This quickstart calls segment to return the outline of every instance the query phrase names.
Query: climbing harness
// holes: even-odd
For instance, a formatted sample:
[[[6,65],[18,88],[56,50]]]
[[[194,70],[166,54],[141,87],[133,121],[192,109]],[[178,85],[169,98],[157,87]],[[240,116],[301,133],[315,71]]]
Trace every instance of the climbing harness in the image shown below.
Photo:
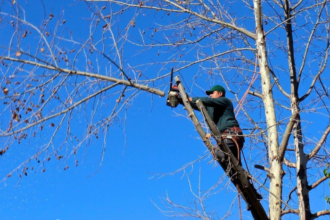
[[[237,148],[237,159],[240,163],[240,151],[242,150],[244,142],[245,142],[242,131],[239,127],[232,127],[227,129],[223,132],[222,133],[222,139],[228,139],[232,140],[235,144]]]

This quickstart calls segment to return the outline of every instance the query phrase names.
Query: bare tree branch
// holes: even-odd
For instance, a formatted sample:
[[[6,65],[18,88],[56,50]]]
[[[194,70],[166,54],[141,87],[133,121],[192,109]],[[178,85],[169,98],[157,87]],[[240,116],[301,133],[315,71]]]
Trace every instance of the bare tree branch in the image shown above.
[[[323,182],[329,178],[330,177],[324,176],[317,181],[311,185],[309,186],[310,190],[314,189],[315,188]]]
[[[262,99],[263,98],[262,94],[252,91],[249,91],[248,93],[254,96],[258,97]]]
[[[304,55],[303,56],[302,62],[299,73],[298,72],[298,76],[297,83],[299,84],[301,77],[301,75],[303,71],[307,57],[309,49],[310,49],[310,45],[313,38],[313,37],[318,25],[319,25],[321,16],[322,13],[324,8],[327,1],[328,0],[325,0],[323,3],[321,8],[318,14],[318,17],[316,23],[315,23],[313,28],[311,32],[306,46]],[[325,58],[327,61],[327,56]],[[325,62],[326,64],[326,61]]]
[[[149,6],[140,6],[138,3],[137,5],[133,4],[126,3],[124,2],[111,0],[110,3],[111,2],[115,3],[119,5],[123,5],[131,7],[141,8],[146,8],[164,11],[167,11],[179,13],[188,13],[195,16],[207,21],[214,23],[220,24],[231,29],[238,31],[244,34],[253,39],[256,39],[256,35],[253,33],[243,28],[237,27],[236,25],[224,22],[225,21],[220,20],[216,17],[214,18],[210,18],[205,16],[201,14],[190,10],[181,6],[173,1],[165,0],[164,1],[174,6],[181,10],[176,10],[159,7]],[[88,0],[86,1],[101,2],[105,2],[105,1],[106,0]],[[109,2],[110,1],[106,1],[107,2]]]
[[[289,138],[290,138],[292,129],[295,123],[295,120],[299,113],[295,113],[295,114],[291,116],[290,120],[286,127],[286,129],[282,138],[281,144],[280,144],[279,148],[279,152],[278,156],[280,161],[283,161],[286,149],[288,144]]]
[[[321,138],[318,142],[314,149],[308,154],[308,160],[309,160],[315,156],[318,152],[327,138],[328,134],[329,136],[330,130],[330,125],[329,125],[324,132]]]
[[[322,210],[324,211],[320,211],[313,214],[311,219],[315,219],[322,216],[326,215],[330,215],[330,210]]]
[[[300,1],[295,4],[297,5],[294,5],[291,9],[291,10],[295,10],[298,6],[299,8],[299,6],[303,1],[304,0],[300,0]]]
[[[299,215],[299,210],[297,209],[291,210],[293,209],[289,210],[286,210],[281,212],[281,216],[285,215],[286,214],[295,214]]]
[[[9,132],[4,132],[0,133],[0,137],[6,137],[14,134],[19,133],[30,128],[35,126],[41,123],[49,120],[56,117],[66,113],[83,103],[92,98],[118,85],[118,83],[116,83],[114,84],[109,86],[105,88],[100,90],[93,94],[83,99],[71,106],[61,112],[60,112],[37,121],[27,126],[15,131]],[[11,130],[13,130],[12,128]]]
[[[270,73],[271,73],[273,77],[275,82],[279,89],[282,93],[284,95],[289,98],[290,98],[290,95],[284,90],[279,82],[279,81],[275,74],[272,70],[273,69],[270,69]]]
[[[284,157],[283,162],[286,166],[293,168],[296,168],[296,164],[292,162],[291,162],[285,158]]]
[[[0,56],[0,59],[23,63],[32,65],[40,67],[51,70],[55,70],[66,73],[74,75],[86,76],[103,80],[114,82],[118,84],[126,85],[132,87],[152,93],[162,96],[165,96],[165,92],[164,92],[160,90],[156,89],[143,85],[131,82],[126,80],[122,80],[115,78],[102,75],[80,71],[65,69],[59,67],[55,67],[50,65],[46,65],[38,63],[31,61],[13,58],[12,57],[8,57]]]

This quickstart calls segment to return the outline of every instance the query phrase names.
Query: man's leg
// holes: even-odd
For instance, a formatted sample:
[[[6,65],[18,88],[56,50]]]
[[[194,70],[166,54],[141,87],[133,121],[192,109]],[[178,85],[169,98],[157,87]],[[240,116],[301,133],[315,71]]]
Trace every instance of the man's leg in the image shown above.
[[[225,159],[225,155],[224,154],[218,145],[215,145],[214,149],[214,153],[219,160],[221,161]]]
[[[238,150],[235,142],[231,139],[225,138],[227,139],[224,139],[225,144],[226,144],[233,154],[238,161]]]
[[[227,139],[224,139],[224,141],[227,146],[231,151],[233,155],[234,155],[237,160],[238,158],[238,150],[236,144],[233,140],[229,139],[225,138]],[[214,153],[220,160],[225,158],[225,156],[221,149],[217,146],[214,151]]]

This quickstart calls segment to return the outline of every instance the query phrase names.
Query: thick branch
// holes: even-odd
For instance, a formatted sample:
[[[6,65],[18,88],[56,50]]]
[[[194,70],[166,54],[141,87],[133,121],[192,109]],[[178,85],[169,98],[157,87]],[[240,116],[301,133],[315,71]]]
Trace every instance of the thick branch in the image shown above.
[[[289,122],[286,127],[286,129],[283,136],[279,149],[279,159],[282,163],[285,154],[285,150],[286,150],[289,139],[290,138],[292,129],[295,123],[295,120],[298,114],[299,113],[295,113],[291,118]]]
[[[221,134],[218,129],[214,122],[213,122],[201,100],[196,100],[196,104],[198,108],[203,115],[206,122],[210,129],[212,134],[221,150],[229,157],[231,168],[235,172],[237,176],[237,180],[238,180],[240,184],[237,183],[236,186],[242,194],[243,198],[247,203],[248,205],[252,205],[253,209],[251,210],[252,214],[255,219],[268,219],[267,215],[256,195],[256,193],[253,185],[251,185],[249,181],[245,172],[238,162],[233,154],[226,144],[223,144]],[[232,182],[235,183],[235,180],[232,179]]]
[[[249,94],[260,98],[262,99],[263,98],[262,94],[252,91],[248,91]]]
[[[283,162],[287,167],[296,168],[296,164],[292,162],[291,162],[285,158],[284,157]]]
[[[182,100],[186,110],[187,110],[189,116],[193,122],[194,125],[197,131],[201,137],[205,145],[206,145],[210,152],[212,152],[213,148],[213,146],[212,144],[208,138],[206,138],[206,134],[201,125],[198,119],[195,114],[193,109],[191,106],[184,88],[178,75],[177,77],[176,75],[175,80],[178,86],[179,90],[181,94]]]
[[[313,214],[311,220],[312,218],[312,220],[325,215],[330,215],[330,210],[322,210],[324,211],[320,211],[318,212]]]
[[[147,86],[139,84],[125,80],[123,80],[112,77],[87,72],[79,71],[75,71],[52,66],[50,65],[41,64],[36,62],[26,60],[16,59],[16,58],[0,56],[0,59],[8,60],[32,65],[51,70],[54,70],[74,75],[86,76],[88,77],[95,78],[120,84],[125,85],[132,87],[152,93],[159,95],[163,97],[165,96],[165,92],[162,91],[154,88],[151,88]]]

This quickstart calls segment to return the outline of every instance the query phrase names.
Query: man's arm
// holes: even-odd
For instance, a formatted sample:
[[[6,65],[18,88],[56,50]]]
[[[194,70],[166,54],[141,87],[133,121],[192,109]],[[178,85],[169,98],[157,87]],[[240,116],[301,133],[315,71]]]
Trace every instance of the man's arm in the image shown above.
[[[191,105],[194,110],[200,111],[196,104],[196,102],[193,102],[191,97],[188,97],[188,101],[189,100]]]
[[[196,103],[197,100],[200,99],[204,105],[204,106],[209,107],[216,107],[218,106],[225,107],[229,104],[226,101],[226,99],[221,97],[219,98],[202,97],[192,97],[194,98],[190,98],[189,101],[193,102],[191,103]]]
[[[189,102],[190,100],[191,107],[195,110],[199,111],[199,110],[195,102],[193,102],[191,97],[188,97]],[[184,105],[181,96],[179,99],[178,97],[179,104]]]

